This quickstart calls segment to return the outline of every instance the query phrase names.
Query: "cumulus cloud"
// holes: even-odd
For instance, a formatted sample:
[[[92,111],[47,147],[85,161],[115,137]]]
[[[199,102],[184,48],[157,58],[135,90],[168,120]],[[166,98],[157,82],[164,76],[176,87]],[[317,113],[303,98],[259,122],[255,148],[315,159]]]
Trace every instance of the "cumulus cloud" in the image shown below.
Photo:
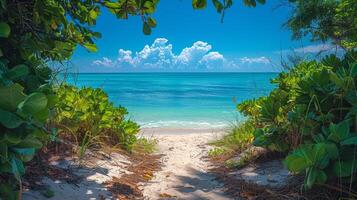
[[[96,60],[92,62],[92,65],[106,67],[114,67],[120,69],[130,68],[135,69],[150,69],[181,70],[208,70],[235,66],[230,62],[226,61],[225,57],[217,51],[212,51],[212,46],[206,42],[200,41],[195,42],[192,46],[184,48],[179,54],[175,55],[173,52],[173,47],[166,38],[158,38],[150,45],[145,45],[141,51],[133,53],[132,51],[128,50],[119,49],[118,56],[114,61],[104,56],[101,60]]]
[[[244,57],[240,59],[240,62],[244,64],[246,63],[251,64],[257,64],[255,63],[264,64],[269,64],[270,62],[271,61],[267,58],[263,56],[261,57]]]
[[[101,60],[97,60],[93,61],[93,64],[96,65],[108,67],[113,67],[115,66],[115,62],[114,62],[110,59],[106,57],[102,57],[104,58]]]

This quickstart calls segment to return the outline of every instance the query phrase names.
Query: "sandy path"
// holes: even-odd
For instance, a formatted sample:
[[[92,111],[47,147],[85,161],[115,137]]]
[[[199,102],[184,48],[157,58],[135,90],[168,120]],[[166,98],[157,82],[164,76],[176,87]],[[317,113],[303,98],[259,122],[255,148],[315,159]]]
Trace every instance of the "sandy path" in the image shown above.
[[[233,199],[226,196],[223,192],[223,185],[217,181],[214,175],[206,171],[209,169],[208,163],[204,158],[207,154],[209,147],[206,143],[217,137],[217,134],[211,133],[200,133],[198,134],[170,135],[160,134],[153,136],[158,139],[159,152],[165,154],[163,158],[163,167],[161,171],[157,172],[151,181],[142,186],[145,198],[148,199],[181,199],[192,200],[199,199],[220,200]],[[161,198],[166,196],[171,198]]]

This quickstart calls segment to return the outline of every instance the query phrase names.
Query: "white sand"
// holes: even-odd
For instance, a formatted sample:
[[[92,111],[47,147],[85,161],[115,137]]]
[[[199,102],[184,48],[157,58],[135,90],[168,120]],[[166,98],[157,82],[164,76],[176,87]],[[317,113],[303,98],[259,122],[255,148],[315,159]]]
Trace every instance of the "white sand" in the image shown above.
[[[112,179],[112,177],[119,177],[126,173],[130,173],[126,169],[131,165],[130,161],[126,156],[115,153],[110,154],[111,159],[99,158],[95,158],[91,155],[87,156],[86,162],[79,166],[77,161],[74,161],[73,158],[69,158],[60,162],[56,162],[50,163],[53,165],[63,169],[73,171],[71,172],[83,178],[76,184],[68,183],[60,180],[56,180],[45,177],[42,179],[43,189],[47,188],[54,192],[54,196],[50,200],[83,200],[114,199],[103,183]],[[23,200],[47,200],[47,198],[41,194],[41,191],[31,190],[23,192]]]
[[[218,137],[219,133],[194,133],[188,134],[186,130],[184,134],[172,134],[172,131],[164,129],[158,130],[157,128],[156,133],[148,132],[158,139],[158,143],[159,153],[166,154],[163,158],[163,166],[162,170],[156,173],[151,181],[141,186],[142,187],[145,199],[186,199],[193,200],[198,199],[221,200],[232,199],[224,194],[223,184],[218,182],[213,174],[208,173],[209,165],[206,159],[204,158],[211,147],[207,145],[208,142]],[[164,196],[170,196],[173,198],[161,198]]]
[[[158,139],[158,153],[163,154],[163,168],[155,174],[153,179],[149,183],[144,183],[140,186],[143,191],[145,199],[177,199],[194,200],[198,199],[221,200],[231,199],[223,193],[223,185],[216,180],[214,175],[208,172],[209,167],[209,163],[205,158],[210,147],[207,143],[212,140],[217,138],[221,133],[207,133],[209,130],[183,129],[144,129],[144,137],[154,137]],[[52,163],[61,168],[69,169],[84,178],[76,185],[71,184],[57,180],[52,180],[45,177],[42,184],[54,191],[55,196],[50,199],[54,200],[75,199],[81,200],[92,199],[114,199],[107,190],[103,183],[113,177],[119,177],[128,172],[126,170],[130,163],[127,157],[117,154],[112,154],[110,160],[104,158],[91,160],[85,164],[86,167],[77,167],[76,163],[71,162],[59,163]],[[48,198],[41,195],[39,191],[33,191],[25,191],[23,196],[25,200],[44,200]],[[161,198],[164,195],[173,197],[171,198]]]

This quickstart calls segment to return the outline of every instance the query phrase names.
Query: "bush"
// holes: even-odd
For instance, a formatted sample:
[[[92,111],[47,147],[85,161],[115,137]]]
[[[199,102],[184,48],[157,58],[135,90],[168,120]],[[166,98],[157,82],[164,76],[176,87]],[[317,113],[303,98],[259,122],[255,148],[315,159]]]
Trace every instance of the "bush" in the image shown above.
[[[80,155],[83,155],[86,148],[99,148],[105,145],[115,146],[117,145],[130,151],[137,139],[136,136],[139,130],[139,125],[132,121],[125,118],[128,113],[124,107],[116,107],[109,101],[106,93],[102,90],[85,87],[80,89],[69,85],[61,85],[56,89],[58,98],[61,99],[56,106],[56,114],[55,123],[59,130],[60,134],[73,140],[80,146]]]
[[[326,57],[322,61],[302,62],[288,72],[281,73],[276,79],[271,81],[278,86],[266,97],[244,102],[237,107],[240,111],[254,121],[254,145],[266,147],[274,151],[289,153],[285,162],[290,171],[297,172],[306,171],[305,185],[310,187],[316,183],[321,183],[337,178],[349,180],[353,180],[357,166],[355,159],[357,140],[356,128],[357,94],[356,90],[357,72],[357,53],[353,51],[346,54],[344,58],[340,59],[333,55]]]
[[[0,60],[0,196],[9,199],[14,199],[18,198],[19,193],[14,191],[21,191],[21,187],[18,187],[17,183],[21,183],[21,177],[25,172],[24,162],[30,161],[34,156],[37,150],[41,148],[50,135],[50,130],[45,127],[47,120],[51,115],[51,110],[55,103],[56,99],[51,88],[50,77],[50,72],[47,67],[31,63],[19,64],[15,65],[11,64],[9,60],[2,57]]]

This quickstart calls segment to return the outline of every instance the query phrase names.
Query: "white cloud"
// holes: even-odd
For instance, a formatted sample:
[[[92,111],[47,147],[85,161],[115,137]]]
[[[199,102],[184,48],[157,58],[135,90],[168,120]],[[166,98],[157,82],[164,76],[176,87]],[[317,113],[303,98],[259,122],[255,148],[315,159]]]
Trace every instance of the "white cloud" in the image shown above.
[[[204,55],[200,61],[199,62],[200,64],[205,66],[209,69],[220,68],[218,67],[223,67],[226,62],[224,56],[218,52],[209,52],[208,54]]]
[[[270,62],[271,61],[267,58],[263,56],[261,57],[254,57],[248,58],[250,57],[244,57],[240,59],[240,62],[244,64],[246,63],[251,64],[257,63],[264,64],[269,64]]]
[[[114,62],[110,59],[106,57],[102,57],[104,58],[101,60],[97,60],[93,61],[93,65],[108,67],[113,67],[115,66],[115,62]]]
[[[176,60],[179,65],[188,65],[192,63],[196,63],[212,49],[212,46],[205,42],[200,41],[196,41],[191,47],[187,47],[183,49],[181,53],[177,56]]]
[[[120,49],[118,52],[118,57],[114,61],[106,57],[101,60],[97,60],[93,61],[92,65],[107,67],[115,67],[119,69],[127,68],[144,69],[154,69],[177,70],[195,70],[199,69],[204,70],[215,69],[233,66],[231,62],[227,62],[223,55],[216,51],[211,51],[212,46],[206,42],[200,41],[195,42],[191,47],[185,47],[177,56],[173,52],[173,48],[172,44],[169,44],[167,38],[158,38],[150,45],[145,45],[142,50],[133,54],[133,51]]]

